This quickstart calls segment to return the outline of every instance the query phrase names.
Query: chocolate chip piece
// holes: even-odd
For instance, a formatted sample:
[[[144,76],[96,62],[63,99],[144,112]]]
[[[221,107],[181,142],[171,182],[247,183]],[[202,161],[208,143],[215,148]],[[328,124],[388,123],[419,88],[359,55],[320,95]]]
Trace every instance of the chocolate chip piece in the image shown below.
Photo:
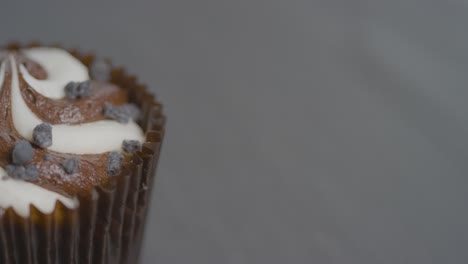
[[[133,153],[135,151],[140,150],[141,146],[141,143],[137,140],[123,140],[122,144],[122,148],[125,152],[129,153]]]
[[[115,106],[109,103],[105,103],[104,106],[103,111],[103,115],[108,118],[113,119],[121,123],[128,123],[130,119],[135,119],[135,120],[139,118],[140,112],[139,108],[136,105],[132,104],[128,104],[117,106]]]
[[[23,140],[16,142],[12,152],[12,160],[13,164],[18,165],[22,165],[31,161],[34,155],[34,150],[29,142],[24,140]]]
[[[33,143],[42,148],[50,147],[52,144],[52,127],[50,124],[46,123],[42,123],[42,124],[36,126],[33,131]]]
[[[75,157],[70,157],[72,158],[68,158],[62,161],[62,165],[64,169],[67,174],[71,174],[75,173],[78,167],[79,159]]]
[[[39,173],[37,168],[32,164],[30,164],[26,166],[10,164],[6,166],[6,170],[8,174],[11,178],[22,180],[36,180],[38,176]]]
[[[91,82],[89,81],[85,81],[83,82],[69,82],[65,87],[65,94],[68,99],[79,99],[90,95]]]
[[[107,173],[111,176],[116,176],[120,174],[121,170],[121,161],[122,157],[120,153],[118,152],[113,152],[109,153],[107,165]]]
[[[110,80],[111,74],[111,68],[110,63],[102,59],[95,59],[90,67],[90,70],[92,78],[99,81],[106,81]]]

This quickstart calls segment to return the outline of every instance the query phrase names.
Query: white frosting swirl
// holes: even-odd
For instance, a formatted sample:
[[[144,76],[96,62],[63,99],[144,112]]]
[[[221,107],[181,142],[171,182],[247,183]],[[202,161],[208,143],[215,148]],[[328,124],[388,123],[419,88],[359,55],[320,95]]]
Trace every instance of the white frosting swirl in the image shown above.
[[[23,97],[19,87],[20,74],[30,87],[42,95],[51,99],[60,99],[64,97],[64,86],[70,81],[84,81],[89,79],[86,66],[64,50],[54,48],[34,48],[21,51],[41,66],[47,73],[48,78],[44,80],[38,80],[31,75],[23,65],[19,65],[19,73],[16,60],[13,55],[0,51],[0,55],[7,55],[1,63],[0,68],[0,89],[3,88],[7,63],[8,59],[11,67],[11,111],[14,127],[20,135],[31,141],[33,129],[43,122],[28,106]],[[52,125],[53,144],[49,149],[57,152],[79,154],[96,154],[111,151],[119,151],[123,140],[131,139],[143,142],[144,136],[142,129],[133,121],[123,125],[113,120],[102,120],[76,125],[70,125],[64,124]],[[69,198],[31,183],[6,177],[6,171],[0,166],[0,210],[11,207],[21,216],[29,217],[31,204],[44,213],[51,213],[54,209],[57,201],[61,201],[65,206],[71,209],[77,207],[79,203],[76,198]]]
[[[112,151],[119,151],[123,140],[128,139],[137,140],[143,143],[144,137],[142,129],[133,121],[123,124],[113,120],[101,120],[98,121],[75,125],[60,124],[52,125],[52,132],[53,144],[48,148],[51,150],[64,153],[83,154],[97,154]],[[23,76],[30,86],[35,90],[45,96],[51,95],[55,98],[63,96],[64,82],[57,72],[61,73],[67,71],[58,66],[70,67],[72,73],[66,75],[74,80],[83,80],[83,78],[90,79],[80,70],[84,65],[70,55],[65,57],[62,50],[54,48],[36,48],[24,51],[27,56],[31,56],[35,61],[46,69],[49,77],[46,81],[39,81],[27,73],[26,67],[20,67]],[[20,135],[31,141],[33,129],[43,121],[33,113],[24,100],[19,87],[19,76],[14,56],[10,55],[11,67],[12,71],[11,94],[13,124]],[[48,61],[48,54],[52,60]]]
[[[41,47],[22,50],[22,53],[27,57],[40,64],[40,65],[47,73],[47,80],[39,80],[30,75],[25,66],[21,65],[19,66],[20,72],[25,81],[39,93],[44,96],[53,99],[60,99],[65,97],[64,86],[71,81],[79,82],[89,80],[88,69],[80,61],[67,52],[61,49],[53,48]]]
[[[34,205],[37,209],[46,214],[50,214],[54,209],[57,201],[61,201],[67,208],[72,209],[77,208],[80,202],[75,198],[69,198],[52,191],[43,188],[32,183],[20,180],[15,180],[9,177],[5,177],[7,172],[0,166],[0,208],[6,209],[7,208],[12,207],[19,216],[28,217],[30,213],[30,204]]]

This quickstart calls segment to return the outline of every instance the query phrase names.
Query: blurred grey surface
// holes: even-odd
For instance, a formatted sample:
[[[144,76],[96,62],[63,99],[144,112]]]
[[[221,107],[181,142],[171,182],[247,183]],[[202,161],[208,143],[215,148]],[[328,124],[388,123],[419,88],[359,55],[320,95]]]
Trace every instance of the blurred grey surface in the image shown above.
[[[374,1],[314,0],[269,1],[251,0],[227,1],[223,0],[88,1],[66,1],[2,2],[0,10],[0,42],[39,40],[50,43],[58,42],[111,57],[151,85],[164,103],[169,122],[143,253],[144,263],[468,263],[468,105],[468,38],[466,27],[468,20],[468,3],[460,0],[433,1],[413,0]]]

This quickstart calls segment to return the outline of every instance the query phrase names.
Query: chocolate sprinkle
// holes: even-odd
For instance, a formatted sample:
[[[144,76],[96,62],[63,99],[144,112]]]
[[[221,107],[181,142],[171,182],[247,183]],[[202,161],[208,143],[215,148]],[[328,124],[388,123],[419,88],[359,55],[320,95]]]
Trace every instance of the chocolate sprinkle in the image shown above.
[[[42,124],[36,126],[33,131],[33,143],[42,148],[50,147],[52,144],[52,127],[50,124],[46,123],[42,123]]]
[[[107,168],[106,166],[107,172],[110,176],[116,176],[120,174],[121,170],[121,161],[122,157],[120,153],[118,152],[110,152],[108,157]]]
[[[141,143],[137,140],[123,140],[122,144],[122,148],[125,152],[129,153],[133,153],[135,151],[140,150],[141,146]]]
[[[107,81],[110,79],[111,73],[111,69],[110,64],[106,61],[102,59],[95,59],[90,67],[90,69],[91,75],[94,80],[101,81]]]
[[[136,105],[132,104],[126,104],[118,106],[113,105],[109,103],[105,103],[103,110],[103,114],[104,116],[117,121],[120,123],[128,123],[130,119],[138,120],[136,119],[138,119],[140,115],[140,111],[138,107]]]
[[[68,158],[62,161],[62,165],[64,169],[64,170],[67,174],[71,174],[75,173],[78,167],[79,159],[76,157],[70,157],[72,158]]]
[[[36,180],[39,174],[38,170],[33,164],[25,165],[27,166],[10,164],[6,166],[6,170],[8,174],[11,178],[22,180]]]
[[[13,164],[17,165],[21,165],[25,164],[29,162],[33,159],[34,154],[34,150],[29,142],[25,140],[21,140],[21,141],[16,142],[12,152],[12,160]]]
[[[89,96],[90,92],[91,82],[89,81],[85,81],[83,82],[69,82],[65,87],[65,94],[68,99],[79,99],[84,97]]]

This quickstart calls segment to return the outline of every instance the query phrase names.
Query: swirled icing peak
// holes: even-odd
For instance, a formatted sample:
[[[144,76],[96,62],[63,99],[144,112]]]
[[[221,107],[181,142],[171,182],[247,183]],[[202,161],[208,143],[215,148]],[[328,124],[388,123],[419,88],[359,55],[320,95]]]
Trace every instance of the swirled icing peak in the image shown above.
[[[122,157],[122,145],[126,146],[124,152],[136,151],[144,140],[144,133],[135,119],[138,109],[133,105],[129,104],[127,91],[110,83],[90,79],[87,66],[68,52],[59,48],[39,47],[30,49],[0,51],[0,211],[11,206],[20,214],[26,217],[29,213],[29,204],[33,204],[43,212],[50,212],[58,199],[71,209],[77,206],[75,195],[89,193],[92,188],[105,182],[109,178],[120,174],[122,164],[126,162]],[[15,160],[21,154],[29,154],[25,161],[11,164],[13,150],[17,142],[28,142],[28,152],[17,152]],[[128,142],[132,142],[132,148],[128,147]],[[25,177],[33,173],[35,177]],[[30,146],[34,148],[31,155]]]
[[[49,149],[59,152],[81,154],[91,154],[119,150],[123,140],[128,139],[143,140],[143,134],[141,129],[135,122],[131,122],[124,124],[110,120],[102,120],[93,122],[76,125],[60,124],[52,126],[52,132],[53,142]],[[16,59],[12,54],[10,57],[12,75],[11,88],[12,112],[14,124],[17,131],[28,140],[32,140],[33,131],[35,127],[44,122],[32,112],[23,98],[19,85],[19,77]],[[65,72],[66,76],[78,78],[83,77],[88,78],[79,69],[85,66],[75,59],[70,56],[63,56],[63,52],[57,49],[52,49],[48,48],[44,50],[37,49],[25,51],[26,56],[31,56],[37,60],[40,65],[46,65],[45,69],[48,75],[54,77],[60,74],[51,71]],[[69,82],[64,82],[62,78],[57,78],[57,81],[37,80],[30,75],[25,75],[26,70],[24,66],[20,65],[22,76],[31,88],[43,95],[53,99],[60,94],[61,98],[65,95],[64,91],[65,85]],[[74,74],[70,74],[61,67],[58,67],[61,61]],[[48,63],[47,56],[48,53],[52,59],[53,63]],[[29,82],[25,77],[28,76]],[[48,95],[54,95],[50,97]]]

